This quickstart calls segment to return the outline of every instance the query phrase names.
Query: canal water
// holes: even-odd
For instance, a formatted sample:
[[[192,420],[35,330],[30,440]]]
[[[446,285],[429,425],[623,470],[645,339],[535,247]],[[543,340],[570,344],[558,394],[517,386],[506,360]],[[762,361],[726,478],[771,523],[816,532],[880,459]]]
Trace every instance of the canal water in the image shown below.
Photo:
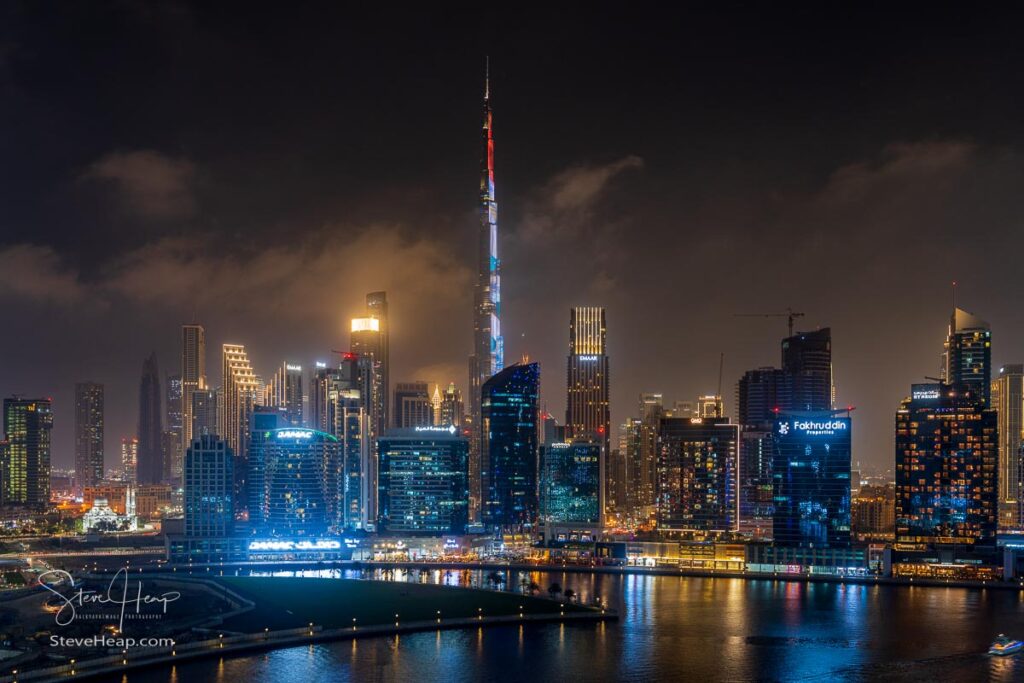
[[[135,683],[203,682],[208,681],[259,683],[333,681],[634,681],[646,683],[653,681],[1024,681],[1024,653],[1002,659],[986,655],[987,647],[999,632],[1024,639],[1024,600],[1016,591],[900,586],[873,586],[716,578],[535,572],[528,574],[506,573],[505,589],[518,589],[524,577],[546,589],[553,583],[572,589],[583,603],[598,599],[620,611],[620,621],[606,624],[542,624],[421,633],[387,638],[368,638],[185,663],[175,667],[134,672],[119,680]],[[311,575],[488,586],[489,572],[453,570],[375,572],[307,572]]]

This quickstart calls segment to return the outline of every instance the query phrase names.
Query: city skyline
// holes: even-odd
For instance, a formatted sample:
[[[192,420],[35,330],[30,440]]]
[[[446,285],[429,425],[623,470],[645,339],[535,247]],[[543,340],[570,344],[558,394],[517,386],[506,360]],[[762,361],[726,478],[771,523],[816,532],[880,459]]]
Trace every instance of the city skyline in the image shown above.
[[[778,98],[755,88],[749,97],[765,111],[764,124],[780,134],[775,142],[746,138],[734,119],[717,120],[685,107],[670,110],[682,125],[650,125],[690,93],[705,93],[702,110],[733,107],[739,97],[714,85],[744,77],[742,62],[709,60],[699,37],[678,57],[642,44],[617,70],[582,35],[569,42],[566,65],[554,71],[513,47],[529,30],[513,23],[464,54],[422,63],[387,63],[388,85],[378,81],[382,67],[356,60],[368,72],[345,71],[336,92],[319,95],[305,88],[327,68],[306,66],[291,95],[338,110],[362,84],[374,83],[374,100],[354,107],[353,126],[336,130],[314,166],[327,180],[301,178],[271,191],[226,161],[252,138],[253,124],[242,125],[218,147],[188,110],[166,135],[133,135],[106,127],[87,145],[71,129],[56,136],[67,146],[42,148],[37,173],[54,205],[42,212],[38,190],[21,194],[11,218],[32,227],[46,216],[75,216],[51,238],[27,239],[9,223],[0,235],[4,303],[25,321],[28,337],[0,341],[6,361],[0,394],[54,397],[54,465],[73,462],[73,383],[90,379],[106,385],[106,438],[135,435],[137,365],[155,348],[161,368],[175,371],[181,323],[196,320],[205,326],[211,351],[226,342],[244,343],[258,372],[265,376],[287,358],[309,366],[346,342],[348,319],[364,315],[366,291],[388,291],[393,335],[391,381],[420,378],[466,391],[465,357],[472,351],[472,289],[479,176],[479,106],[482,63],[490,53],[501,208],[502,311],[507,360],[529,354],[551,378],[564,370],[565,310],[583,304],[607,309],[609,356],[617,372],[611,398],[613,427],[632,415],[640,392],[661,392],[668,401],[716,392],[719,355],[724,352],[726,413],[735,416],[732,387],[745,370],[775,364],[783,321],[736,318],[733,313],[805,311],[797,329],[832,328],[837,405],[857,406],[853,460],[889,469],[893,450],[891,415],[911,383],[938,372],[935,340],[944,336],[952,279],[959,280],[957,304],[993,324],[993,367],[1024,361],[1024,324],[1013,310],[1011,268],[999,267],[1016,246],[1014,184],[1024,176],[1013,129],[995,114],[985,117],[943,97],[950,84],[923,80],[912,95],[894,100],[877,95],[911,66],[887,63],[880,54],[897,37],[883,32],[879,49],[853,59],[828,49],[823,62],[840,68],[833,97],[810,103],[818,124],[798,127],[790,112],[808,101],[801,87],[817,77],[806,64],[782,78]],[[341,152],[359,136],[353,130],[394,124],[384,113],[398,99],[418,105],[410,112],[424,147],[385,173],[361,147],[353,157]],[[613,94],[666,79],[675,84],[662,103],[647,104],[605,135],[560,120],[608,125],[624,114]],[[57,104],[31,89],[24,77],[52,74],[53,65],[15,51],[5,82],[26,110]],[[269,151],[271,163],[312,151],[305,129],[328,131],[327,124],[301,107]],[[213,17],[194,9],[159,29],[160,37],[197,36],[206,51],[218,42],[196,26]],[[885,101],[890,116],[852,138],[842,136],[851,123],[837,113],[852,101],[868,118]],[[677,264],[682,257],[698,282],[715,277],[719,286],[700,298],[667,283]],[[806,35],[792,53],[769,52],[770,67],[800,65],[799,56],[825,47]],[[335,196],[334,185],[358,167],[376,190]],[[117,35],[146,30],[142,18],[124,9],[108,30]],[[843,143],[798,159],[783,146],[812,143],[818,135]],[[91,340],[70,359],[56,347],[69,327]],[[565,397],[549,382],[541,398],[549,413],[563,414]],[[260,195],[270,221],[252,221],[241,199]],[[763,45],[745,28],[732,46],[741,57]],[[924,128],[908,129],[921,101],[934,105]],[[979,253],[993,262],[983,275],[962,265]],[[168,49],[158,41],[133,48],[156,59]],[[580,84],[569,102],[562,89],[570,71]],[[163,120],[155,107],[138,112],[142,124]],[[39,134],[38,123],[18,120],[27,140]],[[106,69],[117,53],[90,47]],[[916,301],[911,309],[884,304],[897,295]],[[101,92],[99,98],[121,115],[117,95]],[[963,93],[986,87],[951,76]],[[948,249],[922,243],[924,235],[946,238]],[[108,250],[96,252],[99,236],[119,238]],[[768,272],[756,268],[767,255],[780,264]],[[342,48],[321,48],[336,61],[347,55]],[[96,81],[108,73],[98,66],[83,76]],[[158,103],[174,90],[151,86]],[[333,257],[353,266],[334,275]],[[984,44],[963,52],[985,60]],[[881,324],[899,344],[875,334]],[[684,335],[696,323],[702,334]]]

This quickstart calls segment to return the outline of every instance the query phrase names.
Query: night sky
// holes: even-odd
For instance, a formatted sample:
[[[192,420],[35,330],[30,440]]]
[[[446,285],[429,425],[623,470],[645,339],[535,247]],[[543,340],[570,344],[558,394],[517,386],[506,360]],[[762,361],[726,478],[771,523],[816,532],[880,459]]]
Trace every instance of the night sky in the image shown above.
[[[465,384],[472,339],[472,294],[484,58],[491,55],[506,360],[539,359],[546,407],[562,417],[570,305],[607,306],[614,424],[634,413],[639,391],[661,391],[668,402],[717,391],[719,354],[725,352],[723,392],[733,415],[735,382],[745,369],[777,363],[786,320],[734,317],[739,312],[805,311],[800,328],[832,327],[838,404],[854,404],[854,460],[891,468],[894,410],[913,382],[937,372],[956,279],[958,304],[992,323],[995,364],[1024,361],[1024,324],[1020,304],[1024,203],[1024,48],[1016,19],[997,7],[942,11],[932,6],[851,10],[698,5],[669,16],[660,4],[627,14],[623,5],[590,3],[568,8],[427,9],[370,16],[337,5],[24,2],[3,4],[0,14],[0,392],[54,397],[56,466],[73,463],[73,382],[92,379],[107,385],[107,466],[117,462],[120,436],[135,433],[141,361],[155,349],[163,372],[180,371],[179,325],[195,318],[207,327],[208,375],[219,383],[221,342],[244,343],[265,378],[284,358],[307,365],[348,344],[347,324],[369,291],[387,289],[392,311],[392,379]]]

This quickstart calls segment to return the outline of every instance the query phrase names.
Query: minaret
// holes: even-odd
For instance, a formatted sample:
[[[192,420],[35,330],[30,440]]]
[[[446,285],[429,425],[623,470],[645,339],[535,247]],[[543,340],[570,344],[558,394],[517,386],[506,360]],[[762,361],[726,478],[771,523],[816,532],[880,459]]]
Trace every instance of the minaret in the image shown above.
[[[495,199],[494,168],[494,150],[489,81],[489,58],[485,72],[484,106],[483,115],[478,242],[477,258],[478,272],[474,292],[474,347],[469,362],[470,415],[472,431],[470,461],[470,511],[472,520],[478,519],[480,492],[479,448],[481,407],[481,389],[484,382],[503,368],[503,341],[500,324],[500,264],[497,247],[497,205]]]

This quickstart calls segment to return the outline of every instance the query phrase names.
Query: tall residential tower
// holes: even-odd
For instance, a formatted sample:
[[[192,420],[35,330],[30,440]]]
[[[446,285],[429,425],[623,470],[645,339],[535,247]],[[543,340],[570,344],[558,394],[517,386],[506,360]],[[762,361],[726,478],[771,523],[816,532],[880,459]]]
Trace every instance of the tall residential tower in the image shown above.
[[[601,444],[605,455],[609,452],[610,433],[609,384],[609,361],[606,351],[606,326],[605,309],[598,307],[574,307],[570,313],[570,335],[567,380],[567,402],[566,427],[567,437],[571,439],[591,439]]]
[[[86,486],[96,486],[104,478],[104,388],[102,384],[91,382],[76,383],[75,390],[76,409],[75,418],[75,485],[76,493],[81,494]]]

